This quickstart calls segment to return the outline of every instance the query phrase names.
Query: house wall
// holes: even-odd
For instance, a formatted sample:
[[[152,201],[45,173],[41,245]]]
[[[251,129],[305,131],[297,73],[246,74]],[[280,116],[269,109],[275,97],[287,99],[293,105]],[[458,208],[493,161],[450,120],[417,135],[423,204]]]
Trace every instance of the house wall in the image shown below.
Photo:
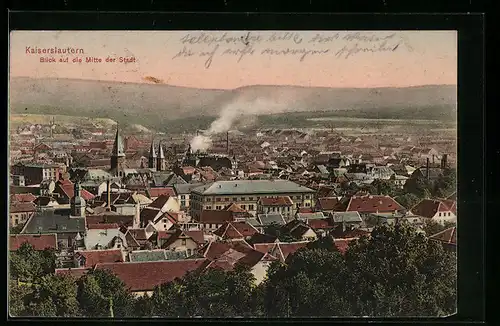
[[[251,273],[254,275],[255,279],[255,284],[258,285],[264,281],[267,275],[268,267],[269,269],[270,262],[263,262],[261,261],[251,268]]]
[[[435,214],[435,216],[431,219],[438,223],[443,224],[446,222],[456,222],[456,215],[452,212],[439,212]]]
[[[189,211],[190,203],[190,194],[181,194],[178,196],[179,200],[180,210],[187,211],[185,212]]]
[[[153,295],[154,291],[135,291],[131,293],[137,298],[142,297],[146,294],[150,297]]]
[[[161,211],[164,212],[179,212],[180,210],[180,205],[176,198],[170,197],[167,201],[165,205],[162,207]]]
[[[315,232],[311,229],[310,229],[304,233],[302,237],[302,240],[307,241],[313,241],[317,239],[317,236]]]
[[[190,207],[191,216],[195,218],[200,218],[202,210],[221,210],[228,205],[232,203],[235,203],[240,206],[251,214],[256,215],[258,210],[257,205],[260,198],[282,196],[289,196],[292,200],[293,204],[292,211],[293,211],[300,207],[313,207],[315,203],[313,193],[303,192],[305,193],[284,193],[262,194],[254,194],[234,195],[230,194],[226,195],[217,195],[217,196],[192,193]]]
[[[293,206],[288,206],[290,205],[284,206],[272,206],[258,205],[257,212],[260,213],[280,213],[284,216],[289,217],[293,215],[294,211],[294,210]]]
[[[34,214],[34,212],[19,212],[15,213],[11,213],[10,216],[10,225],[11,227],[15,227],[19,225],[19,224],[23,224],[27,222],[29,218],[31,218]]]
[[[167,247],[164,249],[171,250],[172,250],[176,252],[185,252],[189,255],[193,254],[196,249],[198,249],[198,244],[194,241],[191,239],[178,239],[175,241]],[[182,241],[185,240],[185,242]]]

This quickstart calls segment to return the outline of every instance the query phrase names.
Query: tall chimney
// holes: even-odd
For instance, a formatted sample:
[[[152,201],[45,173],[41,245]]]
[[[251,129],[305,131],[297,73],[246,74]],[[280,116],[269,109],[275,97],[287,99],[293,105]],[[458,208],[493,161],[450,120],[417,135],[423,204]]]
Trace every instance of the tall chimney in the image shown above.
[[[110,181],[108,178],[107,183],[107,210],[110,211],[111,209],[111,202],[110,185]]]
[[[229,131],[227,131],[226,134],[226,145],[227,153],[229,156]]]
[[[441,167],[442,169],[446,169],[447,167],[447,154],[443,154],[441,161]]]
[[[432,163],[434,167],[435,161],[435,155],[432,155]]]
[[[429,168],[430,162],[429,158],[427,158],[426,167],[426,176],[428,183],[430,178]]]

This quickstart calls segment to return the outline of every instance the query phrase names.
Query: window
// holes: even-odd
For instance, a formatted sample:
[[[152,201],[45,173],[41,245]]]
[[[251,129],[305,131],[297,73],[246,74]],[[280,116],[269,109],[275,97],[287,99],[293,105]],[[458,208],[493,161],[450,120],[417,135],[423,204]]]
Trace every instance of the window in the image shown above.
[[[117,244],[116,246],[117,248],[121,248],[121,244]]]
[[[249,210],[254,210],[254,205],[249,205]]]
[[[163,219],[163,223],[167,223],[167,219]]]
[[[211,206],[207,206],[206,208],[207,210],[211,210],[213,208]]]
[[[243,197],[242,196],[241,201],[246,201],[246,199],[247,198]]]
[[[246,209],[246,205],[241,205],[242,209]]]
[[[216,201],[221,201],[221,198],[216,198]]]
[[[451,216],[451,214],[452,213],[448,212],[448,216]]]
[[[181,199],[185,199],[185,195],[181,195],[181,197],[180,195]]]
[[[181,201],[181,206],[186,206],[186,202],[185,201]]]
[[[310,207],[310,203],[306,202],[308,203],[305,203],[306,208],[307,207]]]
[[[187,255],[190,256],[192,255],[192,250],[191,249],[187,249]]]
[[[19,220],[17,219],[15,219],[14,224],[17,225],[19,224]]]
[[[311,196],[307,195],[306,194],[305,199],[310,199],[310,197]]]
[[[253,197],[249,197],[249,201],[253,201],[255,199]]]
[[[441,217],[441,213],[438,213],[438,216]]]
[[[206,202],[209,202],[213,199],[210,198],[206,198]]]
[[[222,207],[218,205],[217,207],[216,205],[216,210],[220,210],[221,208]]]
[[[166,229],[167,229],[167,224],[164,224],[163,228]]]
[[[300,208],[300,203],[296,203],[296,208]]]
[[[230,198],[227,197],[223,199],[227,202],[230,201]]]
[[[186,244],[186,239],[182,239],[182,245],[185,246]]]

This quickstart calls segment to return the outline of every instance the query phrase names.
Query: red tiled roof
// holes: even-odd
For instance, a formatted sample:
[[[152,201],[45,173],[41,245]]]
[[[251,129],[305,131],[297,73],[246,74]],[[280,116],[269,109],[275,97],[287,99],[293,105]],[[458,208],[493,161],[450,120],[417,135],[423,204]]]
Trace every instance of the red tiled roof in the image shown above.
[[[102,230],[109,229],[118,229],[121,227],[116,223],[96,223],[94,224],[87,224],[87,228],[91,230],[94,229],[98,229]]]
[[[237,204],[236,203],[232,203],[226,207],[225,208],[224,210],[229,211],[236,213],[246,213],[247,211],[242,208]]]
[[[303,248],[307,246],[309,242],[305,241],[301,242],[285,243],[277,243],[276,247],[271,254],[278,257],[284,261],[292,254],[299,250],[299,249]],[[276,253],[274,252],[277,251]]]
[[[147,190],[147,192],[150,198],[154,198],[162,196],[167,196],[167,201],[168,199],[168,197],[174,197],[176,196],[175,191],[173,187],[162,187],[160,188],[151,188]]]
[[[301,207],[300,209],[299,207],[298,213],[314,213],[314,209],[310,207]]]
[[[398,203],[392,198],[390,196],[374,195],[367,195],[365,196],[352,196],[347,207],[346,211],[357,211],[361,213],[391,212],[404,210],[405,208]]]
[[[191,231],[184,231],[185,234],[190,237],[196,242],[199,244],[201,244],[205,243],[204,235],[203,231],[199,230],[193,230]]]
[[[259,200],[259,204],[265,206],[291,206],[294,204],[293,203],[289,196],[278,196],[280,197],[268,198],[264,197]]]
[[[258,243],[254,244],[255,251],[256,250],[263,253],[269,253],[274,248],[276,244],[274,243],[261,243],[257,244]]]
[[[246,222],[242,221],[243,222],[227,222],[222,225],[219,229],[214,232],[214,234],[225,239],[235,239],[249,237],[259,232],[251,225]]]
[[[192,174],[197,170],[193,167],[188,166],[180,168],[182,169],[184,174],[187,175]]]
[[[448,200],[444,201],[429,199],[424,199],[411,208],[411,212],[416,215],[428,218],[432,218],[439,212],[451,212],[455,213],[455,208],[456,206],[454,201]]]
[[[25,193],[23,194],[12,194],[10,198],[11,202],[32,202],[36,200],[37,196],[34,195],[30,193]]]
[[[151,196],[153,197],[157,197],[152,203],[147,206],[147,207],[152,208],[160,209],[164,207],[164,206],[167,202],[171,196],[172,195],[166,194],[161,194],[157,196]],[[150,193],[151,195],[151,192]]]
[[[318,198],[318,206],[320,210],[325,211],[334,211],[338,210],[340,211],[345,210],[345,206],[343,210],[342,208],[341,201],[336,197],[326,197],[322,198]]]
[[[77,256],[80,255],[85,258],[85,266],[86,268],[95,266],[96,264],[107,263],[124,262],[123,257],[121,250],[93,250],[89,251],[77,251],[75,255]]]
[[[333,226],[331,222],[331,219],[327,218],[323,219],[309,219],[307,220],[307,224],[313,229],[328,229],[333,228]]]
[[[229,222],[234,221],[234,219],[233,212],[229,211],[217,210],[203,210],[201,214],[200,221],[202,223],[217,224],[221,224],[225,222]]]
[[[183,278],[188,272],[196,270],[201,267],[206,261],[206,259],[186,259],[184,260],[166,261],[144,262],[110,263],[97,265],[95,269],[105,269],[110,271],[123,281],[132,291],[152,291],[156,286],[173,281],[177,278]]]
[[[77,279],[78,279],[85,275],[91,269],[87,268],[83,267],[84,268],[66,268],[56,269],[55,272],[56,275],[66,275],[71,276]]]
[[[63,183],[59,185],[60,188],[67,197],[68,198],[73,198],[74,196],[74,187],[72,183]],[[86,200],[90,200],[94,198],[95,196],[86,190],[82,188],[81,192],[81,196]]]
[[[339,251],[343,254],[345,253],[348,247],[350,242],[354,240],[355,239],[335,239],[334,242],[335,245]]]
[[[34,212],[36,211],[36,207],[34,203],[30,202],[14,202],[16,203],[11,203],[9,212],[11,213],[30,212]]]
[[[56,234],[40,234],[42,235],[34,234],[18,234],[16,235],[10,235],[9,240],[9,250],[14,251],[18,250],[22,244],[26,242],[32,245],[35,250],[43,250],[48,248],[53,249],[57,249],[57,238]]]
[[[148,240],[147,234],[145,229],[144,228],[140,228],[138,229],[128,229],[128,232],[138,241],[144,241]]]
[[[161,213],[160,210],[155,209],[146,207],[141,211],[140,216],[141,221],[146,223],[149,221],[154,221],[156,217],[157,216]]]
[[[87,225],[102,224],[117,224],[120,226],[122,225],[127,226],[131,226],[133,225],[134,217],[133,215],[122,215],[118,214],[120,215],[90,215],[86,216],[86,221]]]

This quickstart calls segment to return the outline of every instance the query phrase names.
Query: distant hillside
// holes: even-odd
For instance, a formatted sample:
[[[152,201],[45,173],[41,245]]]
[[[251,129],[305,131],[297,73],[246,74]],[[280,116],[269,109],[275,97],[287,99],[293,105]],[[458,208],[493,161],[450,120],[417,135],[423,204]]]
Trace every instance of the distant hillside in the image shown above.
[[[167,131],[169,125],[175,124],[174,120],[188,121],[193,120],[213,120],[225,106],[245,111],[249,103],[258,103],[259,109],[251,108],[256,115],[275,114],[285,112],[305,112],[326,111],[335,112],[340,110],[350,116],[349,111],[354,110],[357,116],[369,115],[378,116],[378,110],[382,110],[384,117],[395,115],[405,117],[407,111],[413,118],[424,119],[436,106],[444,116],[453,117],[456,112],[456,87],[448,85],[437,85],[402,88],[377,88],[369,89],[304,87],[290,86],[271,86],[259,85],[242,87],[233,90],[199,89],[173,86],[161,84],[146,84],[67,79],[35,79],[24,77],[13,77],[10,81],[10,105],[11,113],[53,114],[108,118],[124,123],[133,123],[142,125],[148,128]]]

